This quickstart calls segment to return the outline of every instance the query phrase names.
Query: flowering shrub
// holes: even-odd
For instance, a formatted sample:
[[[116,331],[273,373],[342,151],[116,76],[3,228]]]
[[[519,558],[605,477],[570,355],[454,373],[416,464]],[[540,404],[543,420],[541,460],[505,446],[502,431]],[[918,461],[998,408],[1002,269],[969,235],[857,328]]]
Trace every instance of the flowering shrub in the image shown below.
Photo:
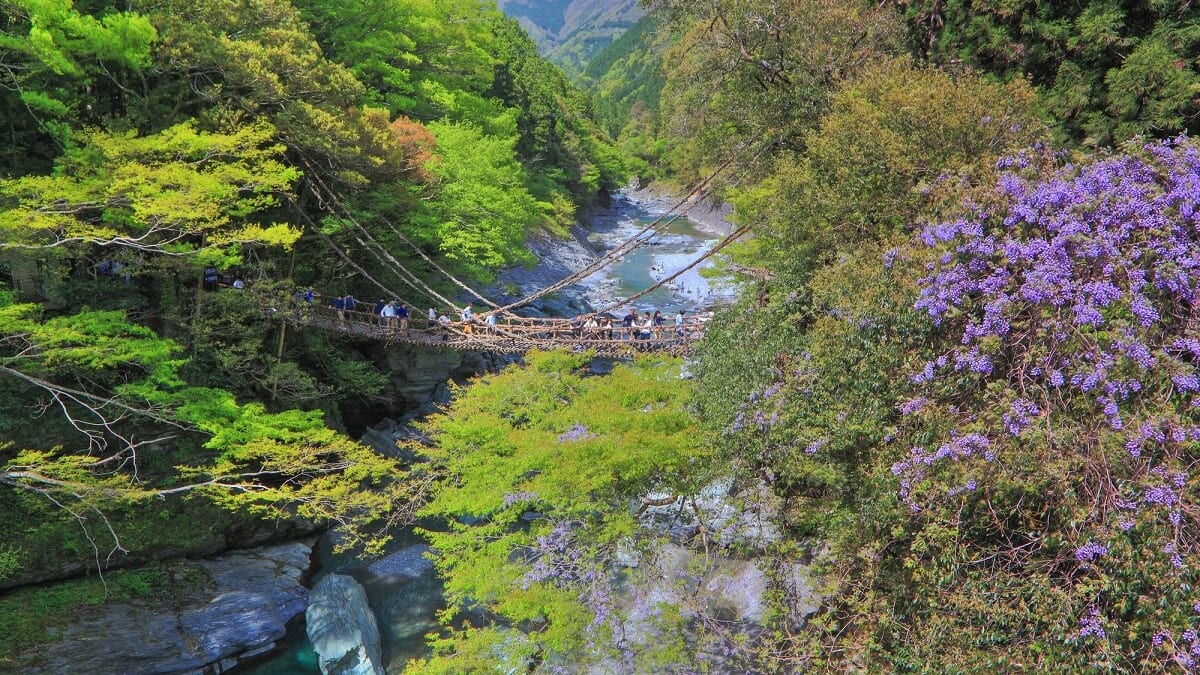
[[[1069,595],[1067,610],[1076,616],[1076,631],[1062,637],[1119,662],[1193,667],[1194,630],[1200,618],[1191,608],[1200,598],[1192,588],[1200,535],[1194,490],[1200,435],[1195,409],[1200,403],[1197,291],[1200,286],[1200,151],[1193,141],[1182,138],[1128,149],[1125,153],[1058,167],[1042,148],[1000,162],[1004,171],[993,200],[973,205],[965,217],[925,227],[919,239],[940,256],[928,264],[918,307],[955,339],[957,346],[925,364],[911,379],[934,404],[903,406],[911,438],[927,437],[940,426],[953,425],[939,442],[918,442],[892,467],[903,499],[913,513],[935,508],[970,482],[996,500],[999,486],[1015,478],[1071,468],[1057,483],[1064,492],[1040,496],[1049,507],[1045,532],[1062,542],[1025,541],[1021,556],[1040,555]],[[1052,550],[1059,545],[1072,555],[1064,558]]]

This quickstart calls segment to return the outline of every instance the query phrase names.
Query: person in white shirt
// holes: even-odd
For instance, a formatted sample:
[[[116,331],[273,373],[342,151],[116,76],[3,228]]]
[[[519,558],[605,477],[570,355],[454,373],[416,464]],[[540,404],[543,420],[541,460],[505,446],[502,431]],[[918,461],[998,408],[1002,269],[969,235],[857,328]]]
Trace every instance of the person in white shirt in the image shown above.
[[[471,305],[469,302],[461,312],[463,332],[469,335],[472,333],[474,313]]]
[[[433,329],[436,325],[438,319],[438,315],[435,309],[431,307],[427,312],[428,328]]]

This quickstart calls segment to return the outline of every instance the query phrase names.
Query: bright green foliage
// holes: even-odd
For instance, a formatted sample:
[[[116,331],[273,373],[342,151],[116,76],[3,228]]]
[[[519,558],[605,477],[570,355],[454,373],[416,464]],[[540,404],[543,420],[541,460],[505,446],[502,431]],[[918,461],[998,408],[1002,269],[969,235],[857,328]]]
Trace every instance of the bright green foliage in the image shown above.
[[[609,376],[589,377],[580,372],[589,356],[554,352],[529,354],[527,367],[485,378],[459,394],[449,412],[430,421],[429,430],[435,440],[431,458],[447,478],[423,514],[446,519],[448,529],[427,532],[438,553],[436,564],[444,577],[450,607],[479,605],[501,618],[505,625],[537,627],[523,633],[497,627],[456,631],[434,642],[435,656],[415,672],[490,672],[502,652],[518,663],[534,653],[573,653],[608,631],[605,624],[592,625],[594,611],[580,604],[592,583],[586,569],[599,572],[608,568],[619,543],[636,547],[636,499],[653,490],[688,492],[712,470],[699,446],[693,419],[687,411],[690,385],[679,377],[680,362],[645,360],[617,367]],[[566,531],[579,556],[569,572],[540,576],[534,570],[539,558],[539,538]],[[538,517],[528,524],[521,517],[533,511]],[[448,624],[455,618],[453,610],[444,618]],[[546,567],[556,567],[544,552]]]
[[[139,70],[149,65],[149,50],[156,37],[156,30],[144,17],[128,12],[110,12],[99,19],[77,12],[69,0],[8,0],[3,6],[10,21],[17,25],[27,25],[28,35],[23,35],[11,30],[0,35],[0,46],[32,61],[35,66],[60,76],[64,75],[78,77],[99,71],[99,62]],[[5,68],[5,76],[14,77],[16,72]]]
[[[1087,144],[1111,145],[1139,134],[1167,136],[1184,131],[1196,131],[1197,89],[1196,59],[1200,54],[1200,11],[1190,3],[1101,0],[1072,3],[1051,3],[1026,0],[1000,3],[923,0],[901,4],[914,29],[920,50],[936,63],[959,62],[1007,77],[1024,73],[1040,88],[1047,115],[1063,138]]]
[[[0,373],[53,400],[79,434],[73,438],[53,427],[34,438],[18,438],[25,445],[0,449],[0,484],[54,498],[83,513],[146,503],[151,497],[182,493],[202,494],[231,508],[273,515],[292,512],[319,522],[357,515],[361,524],[389,520],[398,502],[397,466],[324,425],[322,412],[286,411],[268,414],[260,403],[239,403],[228,391],[187,385],[178,372],[183,364],[178,346],[112,312],[87,312],[41,321],[34,305],[13,305],[0,309],[3,336]],[[140,437],[155,430],[166,435],[155,443],[155,452],[168,452],[161,444],[183,445],[196,441],[202,451],[150,485],[138,475]],[[379,538],[364,542],[364,530],[351,528],[353,542],[381,546]],[[31,445],[61,436],[65,442],[54,447]],[[113,532],[114,546],[122,533]]]
[[[0,196],[7,198],[8,208],[0,213],[5,248],[36,248],[72,244],[103,243],[125,245],[142,251],[180,253],[244,243],[289,246],[300,236],[298,230],[285,224],[256,222],[253,215],[276,204],[280,195],[289,190],[300,173],[281,162],[282,147],[273,143],[274,130],[264,122],[227,133],[199,133],[192,124],[181,124],[153,135],[90,133],[85,144],[61,157],[53,176],[33,176],[0,182]]]
[[[804,155],[779,160],[767,181],[732,197],[740,220],[770,241],[760,249],[772,264],[773,273],[799,279],[842,249],[897,233],[920,214],[935,213],[948,187],[974,183],[990,173],[997,158],[1042,138],[1045,131],[1032,112],[1033,94],[1020,80],[1003,87],[968,73],[955,77],[934,69],[914,67],[903,58],[867,66],[861,75],[836,89],[829,109],[814,129],[803,133]]]
[[[525,187],[525,176],[513,153],[514,137],[487,136],[479,128],[467,123],[430,125],[438,140],[437,158],[426,165],[427,170],[438,179],[436,197],[425,203],[422,213],[414,219],[423,229],[422,238],[438,243],[443,254],[480,274],[485,270],[515,260],[529,260],[528,255],[517,257],[522,251],[520,245],[531,230],[550,224],[551,205],[536,200]]]
[[[402,114],[418,118],[465,117],[477,122],[493,111],[493,104],[479,97],[491,85],[494,56],[490,24],[501,18],[498,11],[476,0],[357,0],[353,2],[303,0],[297,4],[320,43],[331,46],[333,59],[346,65],[359,81],[368,87],[368,96],[373,102],[384,105],[394,114]]]
[[[94,124],[105,105],[95,96],[109,81],[130,72],[143,71],[150,65],[151,48],[157,37],[156,30],[146,18],[135,13],[108,11],[101,18],[80,13],[69,0],[8,0],[0,4],[0,88],[0,115],[6,119],[6,142],[0,150],[0,177],[28,165],[45,163],[70,140],[69,119],[78,115]]]

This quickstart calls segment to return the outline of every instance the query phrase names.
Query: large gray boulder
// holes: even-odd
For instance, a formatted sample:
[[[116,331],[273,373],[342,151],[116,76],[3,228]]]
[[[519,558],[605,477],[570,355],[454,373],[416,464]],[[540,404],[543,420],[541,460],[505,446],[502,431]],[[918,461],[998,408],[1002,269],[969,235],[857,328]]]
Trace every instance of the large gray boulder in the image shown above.
[[[321,670],[327,675],[384,675],[379,632],[375,617],[367,603],[366,595],[361,585],[352,577],[334,574],[322,578],[312,590],[306,616],[308,636],[318,656]]]
[[[246,658],[269,651],[285,635],[287,622],[305,610],[307,590],[299,581],[310,565],[311,546],[298,542],[278,546],[243,551],[192,563],[193,573],[200,570],[211,583],[191,601],[178,608],[156,608],[144,603],[113,604],[63,627],[56,642],[15,658],[16,673],[88,673],[93,675],[188,674],[222,673]]]

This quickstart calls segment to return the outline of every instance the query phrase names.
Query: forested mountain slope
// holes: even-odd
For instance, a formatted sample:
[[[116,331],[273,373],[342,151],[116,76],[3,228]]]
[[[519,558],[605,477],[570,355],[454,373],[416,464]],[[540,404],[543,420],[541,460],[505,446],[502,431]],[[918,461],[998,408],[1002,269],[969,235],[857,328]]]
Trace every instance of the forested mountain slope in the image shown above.
[[[1196,291],[1200,284],[1200,146],[1190,135],[1196,116],[1194,48],[1200,25],[1191,3],[911,3],[658,0],[649,4],[663,37],[660,104],[609,122],[627,138],[642,136],[655,174],[683,185],[706,185],[734,205],[733,218],[753,231],[726,260],[743,278],[742,299],[711,322],[686,392],[705,442],[662,449],[653,472],[632,458],[619,486],[605,483],[610,467],[565,494],[540,481],[554,460],[513,450],[514,429],[487,435],[453,412],[434,428],[456,483],[430,507],[437,515],[472,513],[472,522],[434,537],[452,553],[441,565],[450,587],[502,617],[485,629],[456,631],[439,644],[426,672],[453,672],[516,643],[532,663],[638,672],[722,668],[735,672],[1194,672],[1199,666],[1200,434],[1195,415],[1200,378]],[[629,589],[653,583],[697,593],[716,587],[769,599],[762,625],[733,617],[728,606],[628,597]],[[620,446],[607,414],[602,431],[576,426],[569,395],[530,418],[529,435]],[[780,527],[744,540],[726,506],[704,510],[715,475],[724,475],[745,519]],[[750,557],[766,581],[699,582],[723,556]],[[610,92],[637,92],[631,74],[643,44],[605,58]],[[703,522],[695,531],[663,531],[636,519],[662,502]],[[792,565],[811,560],[823,576],[821,608],[811,615]],[[682,575],[670,564],[680,538],[706,557]],[[498,484],[483,520],[465,504]],[[529,511],[538,514],[528,535],[493,523],[513,523]],[[500,406],[492,393],[464,409],[493,415]],[[509,585],[479,582],[472,574],[485,564]],[[489,544],[524,535],[520,556]],[[505,476],[484,475],[478,467],[494,456]],[[648,632],[646,615],[662,617]]]
[[[0,97],[5,139],[0,155],[0,518],[7,528],[0,556],[0,585],[53,576],[65,554],[93,568],[165,546],[185,553],[196,529],[234,527],[239,520],[304,518],[320,527],[358,515],[346,541],[378,546],[363,527],[385,525],[406,508],[398,463],[370,452],[336,429],[344,407],[378,399],[388,380],[362,352],[315,333],[290,332],[268,308],[283,307],[298,286],[429,306],[450,284],[431,265],[474,279],[488,279],[500,266],[529,260],[524,244],[530,234],[562,231],[582,209],[623,181],[621,160],[588,114],[589,102],[496,7],[469,0],[367,0],[350,4],[317,0],[149,0],[125,4],[121,10],[65,0],[0,2]],[[256,294],[225,290],[237,279]]]
[[[543,54],[574,78],[579,76],[593,57],[618,38],[645,13],[636,0],[500,0],[499,5],[506,14],[519,20],[522,26],[537,43]]]

